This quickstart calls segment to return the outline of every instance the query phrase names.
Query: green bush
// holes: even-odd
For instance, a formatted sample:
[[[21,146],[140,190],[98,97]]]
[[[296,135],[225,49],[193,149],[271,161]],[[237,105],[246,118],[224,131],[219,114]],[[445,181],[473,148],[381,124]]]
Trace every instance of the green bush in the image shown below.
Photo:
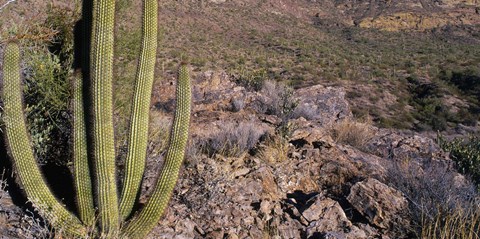
[[[263,85],[267,78],[267,71],[264,69],[260,69],[253,71],[249,71],[245,70],[240,73],[235,79],[236,83],[241,85],[250,90],[258,91],[262,89]]]
[[[70,122],[69,99],[71,98],[70,85],[70,72],[74,59],[73,55],[74,47],[73,33],[68,29],[72,29],[78,16],[77,10],[71,9],[55,8],[50,5],[47,12],[48,16],[43,25],[49,26],[53,33],[49,42],[48,46],[43,46],[36,41],[26,41],[24,44],[28,46],[24,53],[25,59],[24,82],[25,86],[24,88],[26,116],[33,145],[39,163],[43,164],[51,162],[60,165],[65,165],[68,160],[62,156],[64,152],[68,152],[69,145],[64,143],[69,141],[70,129]]]
[[[458,138],[448,142],[441,136],[439,136],[439,143],[441,147],[445,150],[450,152],[450,156],[452,160],[456,162],[458,169],[461,173],[469,175],[474,183],[480,188],[480,136],[471,136],[466,139]]]
[[[455,114],[451,113],[443,103],[442,98],[445,92],[441,85],[436,82],[429,82],[420,80],[414,77],[409,77],[407,78],[409,90],[411,94],[409,102],[414,108],[413,116],[420,122],[414,127],[418,130],[432,130],[430,129],[441,131],[446,130],[448,126],[448,122],[456,122]]]

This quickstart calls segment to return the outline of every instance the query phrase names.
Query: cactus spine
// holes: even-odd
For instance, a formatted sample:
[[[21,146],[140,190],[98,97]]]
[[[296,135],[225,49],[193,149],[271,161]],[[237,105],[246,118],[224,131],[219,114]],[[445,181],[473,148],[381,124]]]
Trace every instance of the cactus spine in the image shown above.
[[[43,178],[36,162],[28,135],[22,107],[22,94],[19,61],[20,57],[19,48],[16,43],[8,43],[5,52],[3,97],[5,129],[10,153],[21,183],[28,197],[44,214],[54,227],[61,230],[66,235],[77,238],[85,238],[87,233],[93,233],[95,237],[114,238],[119,235],[123,238],[143,238],[150,232],[160,219],[173,191],[184,156],[187,142],[191,107],[191,88],[187,65],[181,64],[179,71],[179,78],[176,91],[177,105],[165,162],[153,192],[145,206],[128,221],[123,221],[131,215],[144,171],[148,136],[148,117],[153,80],[157,42],[157,0],[144,0],[142,46],[137,70],[128,149],[124,182],[120,198],[117,194],[112,102],[112,91],[114,0],[95,0],[93,10],[92,45],[90,60],[93,116],[92,144],[88,144],[85,121],[86,108],[83,104],[82,79],[76,75],[73,80],[73,97],[72,104],[74,119],[73,125],[74,181],[78,211],[78,217],[71,213],[56,199]],[[90,230],[96,219],[98,219],[98,228]],[[88,149],[94,152],[89,160]],[[93,173],[89,164],[90,159],[93,164]]]

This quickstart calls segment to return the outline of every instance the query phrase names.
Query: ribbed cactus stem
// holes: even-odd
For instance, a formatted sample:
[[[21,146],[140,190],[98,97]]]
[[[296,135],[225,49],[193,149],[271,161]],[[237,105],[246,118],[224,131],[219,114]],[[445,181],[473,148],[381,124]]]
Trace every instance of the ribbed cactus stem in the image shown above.
[[[188,131],[190,119],[191,105],[191,88],[189,75],[187,66],[182,64],[179,70],[179,76],[176,91],[176,110],[171,131],[171,135],[167,152],[162,170],[156,183],[155,188],[147,203],[141,210],[126,226],[122,234],[128,238],[144,238],[153,229],[160,219],[170,199],[178,178],[180,168],[184,158],[185,150],[188,138]]]
[[[156,58],[157,40],[157,0],[144,0],[143,5],[142,34],[142,45],[136,73],[136,79],[134,97],[130,120],[130,129],[128,151],[125,166],[125,177],[121,196],[120,207],[120,213],[123,219],[127,218],[131,212],[139,190],[144,171],[148,139],[148,129],[150,101],[154,76],[154,70]]]
[[[89,226],[93,226],[95,215],[92,184],[92,181],[88,159],[87,146],[87,134],[85,122],[84,101],[82,91],[83,86],[82,82],[82,78],[80,74],[75,74],[73,77],[73,98],[72,102],[73,114],[73,153],[74,175],[74,181],[76,192],[76,199],[79,216],[83,223]]]
[[[4,107],[4,117],[6,136],[10,151],[19,180],[28,198],[46,219],[58,229],[62,229],[64,234],[80,237],[85,235],[85,230],[80,220],[68,211],[55,197],[48,187],[46,182],[42,176],[39,168],[34,157],[33,151],[27,131],[25,120],[22,99],[22,88],[19,62],[20,56],[18,44],[10,43],[6,46],[4,58],[4,67],[3,71],[4,75],[3,95]]]
[[[118,232],[119,226],[119,216],[118,199],[115,172],[116,172],[115,163],[114,132],[113,121],[112,80],[113,50],[114,36],[113,38],[114,24],[115,0],[95,0],[93,3],[93,18],[91,60],[91,76],[93,97],[92,101],[94,119],[93,120],[93,143],[94,165],[96,184],[97,203],[99,212],[100,228],[103,233],[102,237],[109,237]]]

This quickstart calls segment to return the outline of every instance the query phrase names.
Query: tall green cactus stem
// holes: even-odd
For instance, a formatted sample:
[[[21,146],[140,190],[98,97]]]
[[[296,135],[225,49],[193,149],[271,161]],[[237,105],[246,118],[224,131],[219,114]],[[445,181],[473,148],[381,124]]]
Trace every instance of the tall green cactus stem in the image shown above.
[[[73,155],[75,188],[76,190],[76,199],[79,216],[83,223],[87,225],[92,226],[94,222],[95,215],[91,175],[88,161],[87,144],[87,135],[85,122],[84,101],[82,91],[83,86],[82,82],[82,78],[80,74],[75,74],[73,77],[73,98],[72,102],[73,114]]]
[[[149,117],[150,97],[146,97],[151,95],[154,77],[154,70],[156,58],[157,40],[157,11],[158,5],[157,0],[145,0],[143,8],[142,29],[142,45],[136,73],[136,83],[133,103],[130,121],[130,131],[128,151],[125,166],[125,177],[121,196],[120,207],[120,212],[122,219],[126,219],[130,214],[140,187],[141,180],[144,172],[148,138],[148,127]]]
[[[115,164],[115,155],[114,140],[112,88],[113,42],[115,0],[95,0],[93,4],[93,16],[91,60],[91,75],[93,98],[93,113],[94,117],[93,128],[93,142],[94,166],[95,172],[97,201],[101,231],[107,236],[118,231],[119,227],[119,214],[117,190],[115,173],[116,169]]]
[[[40,170],[35,160],[29,137],[27,133],[27,129],[23,113],[22,92],[19,61],[20,56],[18,44],[10,43],[6,46],[4,58],[4,82],[3,91],[5,132],[9,147],[11,156],[15,159],[14,164],[21,184],[29,200],[33,202],[36,206],[43,210],[48,209],[43,215],[52,223],[56,226],[63,228],[65,233],[71,235],[80,236],[85,235],[85,229],[80,221],[72,214],[55,198],[41,174]]]
[[[190,120],[191,104],[191,88],[187,65],[182,64],[179,70],[177,87],[176,88],[176,110],[172,127],[169,144],[163,167],[153,192],[145,206],[126,226],[123,233],[128,238],[144,238],[150,232],[160,219],[171,197],[173,190],[178,178],[179,171],[183,161],[188,137],[188,129]]]

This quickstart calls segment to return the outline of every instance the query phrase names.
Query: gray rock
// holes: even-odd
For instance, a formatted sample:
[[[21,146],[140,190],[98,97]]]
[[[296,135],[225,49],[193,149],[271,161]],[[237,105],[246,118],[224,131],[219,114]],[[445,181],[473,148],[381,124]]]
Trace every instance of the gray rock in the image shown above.
[[[346,238],[341,236],[345,232],[350,230],[352,224],[346,216],[343,210],[340,206],[339,203],[329,198],[318,197],[316,201],[307,209],[301,214],[310,222],[306,230],[308,237],[318,234],[330,233],[339,235],[339,237],[332,237],[335,238]]]
[[[352,115],[349,104],[345,98],[346,91],[340,87],[327,87],[320,85],[315,85],[310,87],[300,89],[295,92],[299,99],[299,103],[295,111],[296,117],[302,117],[315,122],[322,126],[330,125],[337,121],[348,117],[352,117]]]
[[[382,183],[375,179],[370,179],[356,183],[351,189],[350,193],[347,198],[348,202],[367,219],[374,225],[384,229],[390,229],[394,224],[401,223],[405,223],[402,217],[407,211],[408,203],[402,193]]]

